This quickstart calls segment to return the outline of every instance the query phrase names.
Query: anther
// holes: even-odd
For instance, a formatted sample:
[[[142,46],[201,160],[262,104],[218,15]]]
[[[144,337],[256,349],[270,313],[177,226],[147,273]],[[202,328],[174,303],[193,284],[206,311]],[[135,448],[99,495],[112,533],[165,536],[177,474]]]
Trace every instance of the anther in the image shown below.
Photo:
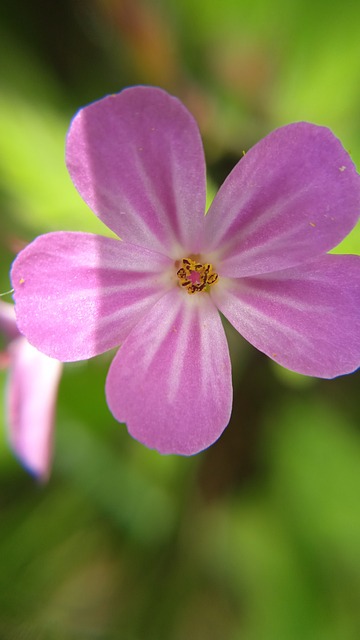
[[[203,264],[194,260],[191,258],[183,258],[180,267],[177,271],[177,276],[180,280],[179,285],[186,288],[188,293],[191,294],[204,291],[208,291],[209,287],[218,281],[218,275],[214,270],[212,264],[208,263]],[[177,262],[177,266],[179,266],[179,262]]]

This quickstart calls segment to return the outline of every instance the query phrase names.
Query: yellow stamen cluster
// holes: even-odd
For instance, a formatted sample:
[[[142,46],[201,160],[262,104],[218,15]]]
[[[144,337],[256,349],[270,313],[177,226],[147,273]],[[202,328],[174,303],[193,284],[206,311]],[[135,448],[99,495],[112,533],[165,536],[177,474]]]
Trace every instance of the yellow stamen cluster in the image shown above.
[[[210,285],[212,285],[216,283],[218,279],[218,274],[213,270],[213,266],[209,263],[202,264],[191,258],[185,258],[181,260],[181,265],[177,272],[177,276],[180,281],[180,286],[185,287],[188,293],[192,294],[203,291],[207,291]]]

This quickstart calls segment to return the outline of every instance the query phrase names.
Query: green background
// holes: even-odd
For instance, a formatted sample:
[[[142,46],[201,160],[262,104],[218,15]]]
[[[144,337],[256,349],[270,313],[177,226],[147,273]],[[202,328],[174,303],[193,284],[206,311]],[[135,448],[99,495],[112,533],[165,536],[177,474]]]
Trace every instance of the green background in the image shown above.
[[[235,396],[232,420],[222,438],[208,450],[192,458],[163,457],[132,440],[123,426],[115,422],[105,404],[104,384],[112,353],[84,363],[67,365],[61,382],[56,420],[54,468],[48,485],[40,485],[22,469],[8,449],[3,403],[7,372],[0,371],[0,639],[9,640],[117,639],[122,640],[358,640],[360,636],[360,447],[359,373],[328,382],[307,378],[281,370],[227,327],[231,349]],[[181,98],[197,118],[204,140],[212,193],[245,150],[275,127],[300,119],[331,127],[360,168],[360,6],[349,0],[339,3],[311,0],[108,0],[6,1],[0,4],[0,290],[10,289],[8,270],[16,252],[39,233],[60,229],[107,232],[76,194],[64,167],[64,140],[71,117],[83,105],[130,84],[158,84]],[[360,229],[355,229],[337,251],[360,253]]]

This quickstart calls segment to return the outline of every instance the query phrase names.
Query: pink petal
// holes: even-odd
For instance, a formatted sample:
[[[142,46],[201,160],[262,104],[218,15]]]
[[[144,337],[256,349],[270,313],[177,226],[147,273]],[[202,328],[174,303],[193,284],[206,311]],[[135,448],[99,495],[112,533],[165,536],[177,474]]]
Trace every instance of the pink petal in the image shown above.
[[[106,383],[107,400],[111,411],[119,422],[126,422],[130,434],[148,447],[156,449],[161,453],[172,453],[188,455],[196,453],[212,444],[221,434],[230,419],[232,396],[231,373],[227,343],[219,315],[207,294],[190,296],[186,292],[174,289],[160,300],[146,317],[136,326],[120,349],[111,366]]]
[[[360,366],[360,256],[326,255],[300,267],[289,269],[255,278],[247,278],[229,281],[222,287],[215,287],[212,296],[219,309],[245,338],[257,348],[285,367],[307,375],[329,378],[352,372]]]
[[[15,314],[14,305],[0,300],[0,334],[2,334],[7,341],[9,341],[19,336],[19,332],[17,328]]]
[[[115,239],[80,233],[57,232],[41,236],[20,253],[12,267],[12,280],[15,291],[17,322],[20,330],[32,344],[48,355],[63,361],[81,360],[103,352],[121,343],[135,324],[166,290],[161,276],[172,262],[163,256]]]
[[[234,277],[261,274],[297,265],[331,249],[345,237],[357,222],[360,212],[360,179],[350,158],[339,141],[328,129],[307,123],[296,123],[278,129],[259,142],[241,159],[227,179],[217,195],[206,217],[207,250],[220,249],[221,269],[218,264],[218,271],[223,275]]]
[[[50,470],[52,455],[52,438],[55,407],[58,385],[62,369],[61,363],[46,356],[38,351],[27,342],[25,338],[20,337],[10,345],[11,363],[8,392],[8,418],[10,442],[16,454],[24,465],[33,473],[43,479],[47,478]]]
[[[10,357],[7,351],[0,351],[0,370],[6,369],[9,367],[10,363]]]
[[[160,89],[142,86],[127,89],[118,94],[109,96],[80,110],[72,122],[67,141],[67,165],[73,181],[81,196],[106,225],[124,240],[168,254],[177,248],[178,244],[186,246],[189,252],[198,252],[205,207],[205,163],[200,135],[195,120],[180,102]]]

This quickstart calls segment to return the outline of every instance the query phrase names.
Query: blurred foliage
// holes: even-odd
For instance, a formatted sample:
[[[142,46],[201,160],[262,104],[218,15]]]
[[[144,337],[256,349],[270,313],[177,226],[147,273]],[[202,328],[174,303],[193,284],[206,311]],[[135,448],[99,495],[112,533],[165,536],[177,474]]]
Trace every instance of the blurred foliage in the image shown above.
[[[110,354],[82,364],[67,366],[60,388],[53,473],[48,486],[40,486],[22,470],[7,447],[4,394],[0,394],[0,508],[0,638],[7,640],[117,639],[126,640],[357,640],[360,636],[360,458],[358,374],[331,381],[318,381],[284,371],[250,348],[227,326],[234,370],[235,403],[231,423],[218,443],[195,458],[163,457],[133,441],[106,409],[104,385]],[[15,253],[37,234],[56,229],[75,229],[108,233],[77,196],[64,166],[64,139],[71,118],[80,106],[132,83],[159,84],[180,97],[196,116],[203,134],[211,184],[217,186],[247,148],[275,127],[294,120],[309,120],[333,128],[360,168],[360,42],[358,35],[360,5],[344,0],[340,6],[326,2],[272,0],[156,0],[65,0],[61,2],[6,0],[0,5],[0,219],[1,291],[9,289],[8,270]],[[337,250],[360,253],[360,231],[358,227]],[[6,389],[6,371],[0,371],[1,389]]]

